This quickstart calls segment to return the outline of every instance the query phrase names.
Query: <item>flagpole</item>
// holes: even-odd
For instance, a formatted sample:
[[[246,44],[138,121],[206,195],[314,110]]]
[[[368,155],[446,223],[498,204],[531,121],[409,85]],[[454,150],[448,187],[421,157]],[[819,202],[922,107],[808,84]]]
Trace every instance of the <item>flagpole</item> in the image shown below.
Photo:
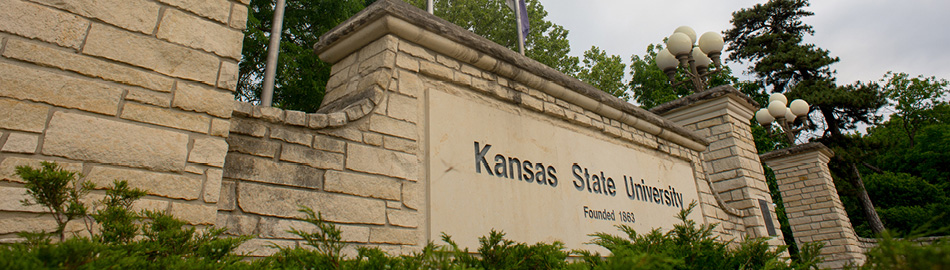
[[[433,0],[427,0],[427,9],[428,13],[433,14],[434,14],[434,9]]]
[[[516,23],[517,29],[519,50],[520,54],[525,55],[524,44],[524,34],[522,30],[523,28],[522,22],[522,18],[523,14],[521,14],[521,1],[515,0],[515,10],[517,25]]]
[[[273,24],[272,26],[268,49],[268,54],[265,69],[264,83],[261,98],[261,105],[269,107],[272,106],[273,92],[276,69],[277,60],[279,49],[283,17],[285,6],[285,0],[277,0],[276,6],[274,11]]]

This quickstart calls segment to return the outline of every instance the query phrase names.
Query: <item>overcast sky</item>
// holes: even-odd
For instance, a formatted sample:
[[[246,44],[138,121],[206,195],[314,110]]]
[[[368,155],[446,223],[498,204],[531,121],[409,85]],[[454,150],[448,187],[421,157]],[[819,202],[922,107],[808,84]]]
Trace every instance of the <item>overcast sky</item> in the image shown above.
[[[812,2],[808,9],[815,14],[803,20],[815,30],[814,36],[806,37],[804,41],[830,51],[830,55],[840,57],[840,62],[834,65],[839,84],[880,79],[888,70],[950,79],[950,14],[950,0],[824,0]],[[731,12],[767,1],[733,0],[689,0],[540,0],[549,14],[547,20],[568,28],[573,56],[580,56],[593,45],[622,57],[628,65],[631,54],[644,55],[647,44],[660,42],[678,26],[685,25],[693,27],[699,35],[708,31],[722,32],[730,27]],[[745,67],[732,63],[734,70],[744,71]]]

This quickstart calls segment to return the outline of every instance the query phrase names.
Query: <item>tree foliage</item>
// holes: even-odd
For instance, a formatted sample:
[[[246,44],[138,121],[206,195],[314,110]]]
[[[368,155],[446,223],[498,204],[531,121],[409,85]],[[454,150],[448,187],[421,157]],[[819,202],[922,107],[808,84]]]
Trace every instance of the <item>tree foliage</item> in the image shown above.
[[[656,54],[664,49],[662,44],[649,44],[646,49],[646,53],[642,57],[635,54],[631,56],[630,72],[631,78],[628,85],[636,101],[645,109],[649,109],[659,105],[694,93],[692,85],[687,83],[675,85],[669,81],[667,76],[656,64]],[[748,95],[756,95],[756,86],[747,82],[742,83],[732,74],[732,70],[728,66],[724,66],[719,72],[711,74],[706,78],[707,89],[723,85],[733,85]],[[674,83],[689,80],[685,68],[679,67],[674,76]]]
[[[623,81],[624,72],[626,67],[619,55],[609,55],[596,46],[592,46],[589,50],[585,51],[584,56],[583,63],[577,76],[577,78],[599,89],[624,100],[627,100],[631,97],[627,91],[627,86]]]

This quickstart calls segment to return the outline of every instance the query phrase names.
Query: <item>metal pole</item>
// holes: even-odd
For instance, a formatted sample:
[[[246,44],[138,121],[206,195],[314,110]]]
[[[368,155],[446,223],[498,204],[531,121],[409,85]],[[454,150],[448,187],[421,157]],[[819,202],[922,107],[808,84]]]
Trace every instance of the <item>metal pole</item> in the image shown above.
[[[516,23],[517,28],[518,40],[519,50],[520,54],[525,55],[524,42],[524,34],[522,30],[523,28],[522,22],[521,5],[519,0],[514,0],[515,5]]]
[[[434,14],[434,9],[433,0],[427,0],[427,9],[428,13],[433,14]]]
[[[273,92],[276,68],[278,54],[282,29],[282,23],[285,6],[285,0],[277,0],[276,6],[274,11],[273,24],[272,26],[268,49],[268,56],[266,63],[263,90],[261,96],[261,106],[272,106]]]

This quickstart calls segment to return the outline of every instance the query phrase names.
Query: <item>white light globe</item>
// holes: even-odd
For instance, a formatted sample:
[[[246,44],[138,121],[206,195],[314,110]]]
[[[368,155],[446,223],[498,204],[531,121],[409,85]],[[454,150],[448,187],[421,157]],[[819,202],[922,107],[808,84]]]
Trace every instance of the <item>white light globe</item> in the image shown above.
[[[802,116],[806,115],[809,111],[809,104],[805,101],[801,99],[796,99],[791,102],[789,107],[790,107],[792,113],[797,116]]]
[[[724,42],[723,37],[719,34],[715,32],[706,32],[700,37],[699,42],[699,46],[702,51],[706,54],[715,53],[720,53],[724,46]]]
[[[769,110],[764,108],[762,109],[761,109],[755,113],[755,118],[757,122],[761,125],[767,125],[776,119],[774,117],[770,115]]]
[[[679,63],[675,57],[670,53],[668,49],[662,49],[657,55],[655,60],[658,67],[665,72],[668,70],[676,68]]]
[[[697,40],[696,35],[696,33],[691,27],[687,26],[680,26],[674,30],[674,33],[682,33],[686,35],[690,38],[690,45],[694,44]]]
[[[769,107],[773,101],[781,101],[783,108],[787,103],[787,99],[783,94],[779,93],[774,93],[776,94],[771,94],[769,97]]]
[[[692,52],[692,56],[695,62],[693,63],[699,68],[704,68],[709,66],[712,62],[712,60],[698,49],[694,48]]]
[[[790,121],[790,122],[795,120],[796,116],[797,115],[793,114],[791,109],[790,108],[786,108],[786,112],[785,117],[786,121]]]
[[[667,43],[667,47],[671,53],[675,56],[679,56],[688,54],[692,48],[692,45],[689,38],[686,34],[682,33],[674,33],[668,38]]]
[[[776,101],[771,101],[767,107],[767,109],[770,115],[776,118],[781,118],[785,117],[787,110],[784,103],[780,100],[774,100]]]

